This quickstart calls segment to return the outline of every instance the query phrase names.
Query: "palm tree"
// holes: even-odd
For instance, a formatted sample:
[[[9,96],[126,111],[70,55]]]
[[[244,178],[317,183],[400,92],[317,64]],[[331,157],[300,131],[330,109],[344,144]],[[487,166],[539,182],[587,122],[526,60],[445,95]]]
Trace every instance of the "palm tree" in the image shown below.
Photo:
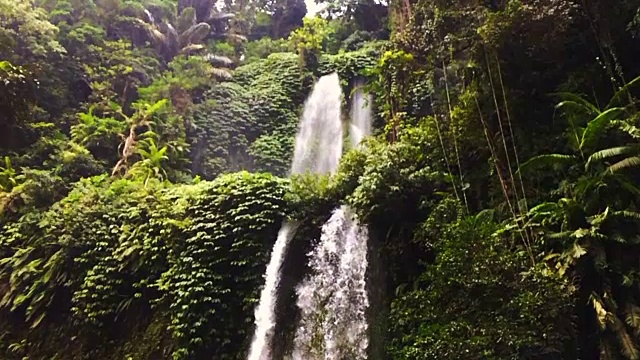
[[[638,114],[632,105],[625,107],[614,106],[627,89],[621,89],[603,111],[577,95],[563,94],[564,99],[556,108],[566,110],[569,126],[567,133],[572,154],[545,154],[534,157],[522,165],[518,171],[524,172],[551,166],[563,170],[564,178],[557,193],[563,196],[556,202],[547,202],[530,209],[527,220],[528,227],[546,236],[546,244],[553,251],[545,259],[555,264],[550,268],[560,277],[569,271],[579,279],[579,303],[585,306],[578,312],[580,332],[598,334],[599,343],[585,337],[582,342],[588,353],[597,352],[602,359],[618,358],[617,353],[628,359],[640,359],[640,279],[636,276],[640,271],[637,260],[640,255],[640,190],[632,177],[622,171],[640,165],[638,137],[634,122]],[[628,145],[599,149],[604,140],[634,139]],[[602,161],[614,159],[614,163],[603,166]]]
[[[146,21],[138,19],[140,24],[146,29],[149,38],[155,47],[157,52],[161,55],[166,62],[170,62],[174,58],[179,55],[192,55],[200,53],[207,48],[203,41],[209,38],[221,35],[212,33],[213,28],[211,24],[230,18],[229,14],[215,14],[208,22],[204,21],[198,21],[196,14],[196,10],[192,7],[186,7],[180,12],[175,26],[167,21],[158,22],[147,12]],[[215,65],[226,68],[234,63],[228,58],[205,53],[204,59],[209,61]],[[226,71],[227,75],[230,73]]]

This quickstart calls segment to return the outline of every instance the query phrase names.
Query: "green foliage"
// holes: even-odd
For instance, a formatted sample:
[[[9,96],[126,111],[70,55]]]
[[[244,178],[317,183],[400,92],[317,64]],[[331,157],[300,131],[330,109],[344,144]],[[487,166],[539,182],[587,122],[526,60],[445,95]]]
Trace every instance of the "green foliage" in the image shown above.
[[[568,138],[574,155],[538,155],[522,165],[521,170],[535,170],[535,165],[550,164],[565,171],[566,177],[555,192],[562,197],[556,202],[543,203],[530,210],[528,225],[534,231],[546,237],[547,246],[551,249],[545,259],[554,264],[552,273],[562,277],[573,272],[581,277],[579,297],[590,302],[583,306],[589,317],[597,320],[598,325],[589,330],[599,334],[599,349],[608,355],[618,352],[630,359],[637,357],[636,342],[628,333],[636,330],[632,320],[627,328],[621,320],[628,316],[628,309],[637,306],[637,296],[634,289],[636,265],[623,256],[613,255],[623,253],[629,256],[637,251],[637,233],[638,229],[637,200],[640,193],[628,175],[616,171],[632,167],[634,157],[628,157],[611,165],[603,170],[602,160],[617,159],[624,155],[637,153],[635,143],[628,146],[609,148],[597,151],[608,139],[633,139],[633,135],[626,131],[635,121],[635,117],[624,109],[615,107],[602,111],[582,98],[570,95],[570,99],[560,103],[557,107],[566,108],[565,116],[568,120]],[[593,118],[585,122],[585,115]]]
[[[139,86],[148,85],[151,77],[158,74],[159,62],[147,53],[135,48],[131,48],[131,43],[125,40],[105,41],[97,45],[89,44],[86,49],[78,57],[86,62],[82,65],[90,87],[91,93],[88,100],[104,115],[109,111],[113,112],[113,103],[117,103],[123,110],[128,111]]]
[[[565,316],[572,311],[572,297],[575,290],[568,281],[543,275],[541,266],[531,268],[525,253],[512,246],[508,238],[500,234],[502,226],[494,222],[486,212],[471,217],[459,217],[461,211],[455,201],[445,200],[436,207],[416,237],[417,241],[435,253],[435,260],[415,282],[397,289],[391,312],[393,340],[388,348],[393,359],[516,359],[565,358],[565,344],[575,336],[571,317]]]
[[[192,236],[186,241],[184,253],[174,268],[170,270],[175,286],[172,291],[176,300],[169,309],[179,325],[173,327],[174,335],[181,346],[173,355],[189,355],[188,350],[196,343],[218,350],[221,358],[241,358],[243,341],[249,337],[253,321],[252,312],[257,296],[258,285],[262,280],[263,265],[266,261],[265,235],[269,235],[266,239],[275,239],[275,232],[279,225],[276,220],[280,219],[284,210],[282,200],[284,189],[280,182],[268,175],[250,175],[246,172],[219,178],[204,189],[204,193],[211,196],[196,202],[191,211],[193,215]],[[226,217],[237,220],[232,224]],[[227,257],[229,262],[219,261]],[[186,278],[178,274],[190,274]],[[233,277],[222,275],[234,273]],[[250,261],[262,258],[260,262]]]
[[[163,180],[168,178],[167,172],[164,168],[164,163],[170,159],[167,155],[168,146],[166,144],[160,148],[158,147],[156,139],[157,135],[149,130],[143,139],[139,140],[138,145],[136,149],[141,158],[141,160],[135,163],[131,168],[129,174],[135,177],[143,178],[146,185],[151,178]]]
[[[245,49],[245,61],[250,62],[266,58],[271,54],[276,53],[280,53],[285,52],[289,49],[289,45],[287,39],[272,39],[268,37],[263,37],[263,38],[247,43]]]
[[[124,132],[126,125],[123,121],[112,117],[101,118],[94,115],[94,109],[92,106],[87,113],[82,113],[78,114],[78,123],[71,126],[70,137],[72,141],[79,145],[84,146],[98,154],[112,152],[116,149],[119,142],[118,135]]]
[[[65,49],[56,41],[57,28],[47,20],[47,15],[45,11],[39,8],[34,7],[33,1],[29,0],[2,0],[0,3],[0,28],[0,57],[6,59],[21,60],[19,56],[23,56],[30,60],[39,57],[43,57],[49,54],[64,53]]]
[[[259,130],[254,115],[251,110],[248,94],[244,87],[233,83],[224,83],[205,94],[207,101],[195,107],[193,116],[190,121],[190,128],[192,169],[193,173],[200,175],[207,179],[211,179],[223,172],[243,169],[248,167],[247,149],[251,141],[255,139]]]
[[[4,162],[4,166],[0,168],[3,172],[0,172],[0,191],[5,192],[9,192],[17,185],[16,172],[12,165],[9,157],[5,155]]]
[[[250,106],[250,113],[255,120],[252,126],[254,132],[248,139],[250,144],[248,150],[253,162],[253,169],[272,172],[279,175],[284,175],[289,167],[291,158],[293,154],[293,141],[297,127],[297,123],[302,105],[308,93],[310,74],[299,67],[296,55],[291,53],[279,53],[270,55],[267,59],[254,62],[238,68],[235,73],[234,81],[246,88],[246,101]]]
[[[282,175],[288,173],[290,166],[294,149],[294,138],[293,134],[295,130],[292,126],[284,129],[287,131],[277,130],[267,135],[263,135],[257,138],[251,145],[248,150],[248,154],[252,157],[254,164],[254,168],[258,171],[263,171]]]
[[[30,212],[37,212],[44,209],[64,196],[66,188],[63,179],[47,171],[41,170],[33,170],[27,169],[16,175],[12,175],[16,185],[13,185],[10,192],[0,192],[0,216],[3,225],[9,220],[21,217],[19,216]]]
[[[186,105],[181,104],[184,102],[192,102],[191,98],[182,96],[182,92],[189,94],[196,92],[202,92],[209,87],[219,74],[215,67],[201,57],[177,57],[168,64],[169,68],[166,72],[147,87],[139,89],[141,97],[150,101],[157,101],[161,99],[171,99],[174,107],[181,108]]]
[[[38,85],[38,81],[32,78],[32,75],[23,68],[13,65],[7,61],[0,61],[0,128],[4,134],[0,138],[1,143],[0,148],[4,147],[12,141],[10,134],[12,127],[25,121],[31,104],[35,99],[35,91]]]
[[[115,359],[110,341],[127,342],[129,336],[151,336],[144,333],[157,333],[152,338],[165,354],[175,358],[198,357],[215,349],[221,358],[240,359],[244,342],[252,329],[253,311],[267,255],[285,210],[284,196],[287,184],[267,174],[255,175],[239,173],[224,176],[211,183],[167,187],[155,181],[142,182],[127,180],[108,181],[104,176],[82,180],[69,195],[35,218],[28,216],[3,227],[0,247],[3,257],[0,267],[0,278],[11,287],[3,296],[0,311],[23,318],[30,354],[79,358],[83,356]],[[50,347],[39,339],[60,321],[70,324],[60,339],[59,347]],[[141,325],[120,336],[112,331],[122,324],[132,321]],[[15,326],[6,336],[17,340],[24,329]],[[151,344],[129,345],[130,351],[140,351]],[[170,327],[156,324],[167,314],[170,318]],[[89,334],[107,338],[99,344],[92,343]],[[153,358],[152,352],[142,358]],[[20,277],[15,271],[22,268]]]
[[[350,80],[362,76],[368,76],[371,69],[376,66],[381,54],[380,48],[384,43],[372,43],[356,51],[348,52],[344,52],[334,55],[326,55],[321,58],[318,70],[319,75],[325,75],[333,72],[337,72],[342,82],[348,83]]]
[[[411,53],[407,53],[403,51],[398,51],[386,50],[379,59],[377,66],[370,68],[369,73],[375,80],[371,87],[375,95],[385,100],[380,109],[382,117],[388,120],[386,131],[391,134],[392,139],[397,138],[399,132],[402,124],[409,98],[409,78],[413,76],[414,57]]]
[[[355,151],[347,155],[336,177],[336,186],[340,192],[348,194],[347,201],[363,221],[378,223],[410,222],[431,208],[431,204],[440,197],[441,192],[448,188],[448,175],[431,167],[435,162],[430,156],[434,145],[432,136],[423,128],[415,128],[406,131],[400,141],[390,146],[379,141],[371,141],[362,155]]]
[[[574,359],[639,358],[638,223],[640,205],[637,94],[640,77],[627,82],[625,74],[640,73],[636,57],[639,1],[516,1],[454,2],[423,0],[394,2],[325,0],[327,18],[303,18],[306,12],[303,0],[238,1],[106,0],[0,0],[0,359],[243,359],[253,330],[252,317],[269,251],[285,212],[302,224],[285,267],[283,294],[287,299],[306,270],[304,260],[329,212],[341,203],[350,206],[370,232],[371,329],[381,333],[371,340],[371,359]],[[367,80],[366,89],[374,95],[375,128],[384,134],[345,154],[335,176],[294,176],[289,184],[268,174],[230,173],[241,170],[287,175],[299,116],[314,77],[338,72],[346,99],[357,80]],[[285,347],[294,321],[285,322],[276,347]],[[561,97],[555,109],[546,95],[552,92]],[[375,352],[386,347],[390,355]]]
[[[319,17],[306,17],[302,28],[298,29],[291,34],[289,38],[290,47],[298,52],[302,64],[309,68],[315,68],[318,60],[323,49],[326,49],[328,39],[332,36],[332,29],[329,25],[328,21]]]

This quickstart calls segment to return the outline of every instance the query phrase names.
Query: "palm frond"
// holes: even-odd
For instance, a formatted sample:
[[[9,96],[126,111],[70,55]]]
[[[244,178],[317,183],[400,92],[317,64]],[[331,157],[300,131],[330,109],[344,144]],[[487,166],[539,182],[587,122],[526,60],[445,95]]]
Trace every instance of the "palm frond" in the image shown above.
[[[495,214],[495,210],[493,209],[485,209],[476,214],[475,216],[475,220],[479,223],[488,223],[492,221],[493,221]]]
[[[630,136],[635,139],[640,139],[640,129],[629,121],[630,119],[625,120],[614,121],[612,124],[616,127]]]
[[[624,155],[632,154],[640,151],[640,147],[634,146],[622,146],[618,147],[610,148],[598,151],[592,154],[588,159],[586,166],[588,168],[590,164],[596,161],[599,161],[613,157]]]
[[[614,120],[618,115],[625,110],[622,108],[611,108],[601,113],[595,118],[588,123],[583,133],[579,146],[580,149],[583,149],[592,147],[598,139],[599,135],[602,133],[612,120]]]
[[[233,77],[232,76],[231,72],[227,69],[221,68],[213,68],[212,71],[213,76],[221,80],[229,80]]]
[[[551,167],[557,170],[563,168],[568,165],[572,163],[576,160],[576,156],[561,154],[542,154],[534,157],[523,163],[517,171],[519,173],[524,173],[538,169]]]
[[[180,34],[179,42],[182,47],[192,44],[200,43],[202,41],[210,34],[211,28],[209,24],[202,22],[204,23],[199,23],[188,28],[184,33]]]
[[[182,33],[186,31],[191,27],[197,24],[196,15],[196,10],[192,7],[188,7],[183,9],[177,21],[177,32]]]
[[[546,235],[546,236],[548,239],[557,240],[561,240],[570,238],[573,233],[572,231],[566,231],[562,232],[552,233]]]
[[[528,214],[531,216],[535,216],[536,214],[543,213],[556,212],[558,208],[558,204],[554,202],[546,202],[538,205],[530,209]]]
[[[619,174],[614,173],[609,176],[609,177],[614,180],[627,191],[633,196],[640,196],[640,188],[635,184],[633,180],[626,176]]]
[[[165,46],[174,54],[178,52],[180,48],[180,37],[178,33],[172,24],[167,23],[166,26],[167,29]]]
[[[613,218],[614,217],[618,219],[622,219],[636,222],[640,222],[640,213],[638,212],[628,210],[624,210],[622,211],[616,211],[611,214]]]
[[[226,67],[228,67],[234,64],[234,61],[229,58],[225,56],[216,55],[214,54],[208,53],[204,55],[203,54],[203,59],[209,62],[214,65]]]
[[[623,95],[628,92],[628,90],[632,87],[636,85],[640,82],[640,76],[635,78],[628,83],[617,91],[611,99],[607,107],[607,108],[618,104],[622,96]]]
[[[146,24],[145,29],[151,41],[155,46],[163,46],[167,43],[167,38],[165,34],[158,30],[155,26]]]
[[[239,34],[235,34],[231,33],[226,35],[229,40],[233,40],[243,42],[248,41],[248,39],[246,36]]]
[[[614,173],[623,169],[625,169],[633,167],[640,167],[640,156],[633,156],[635,157],[630,157],[625,159],[610,166],[609,169],[612,173]]]
[[[184,55],[191,55],[199,52],[205,49],[206,47],[205,45],[201,44],[191,44],[182,48],[179,52],[179,54]]]
[[[152,24],[155,23],[155,20],[152,13],[147,9],[145,7],[144,11],[143,11],[148,21],[148,23]]]
[[[230,19],[235,18],[236,15],[232,13],[229,13],[220,12],[216,13],[213,13],[210,15],[208,20],[215,21],[219,21],[226,20]]]
[[[557,96],[561,98],[566,100],[561,102],[556,105],[556,109],[569,106],[579,108],[591,113],[598,114],[600,113],[600,110],[594,105],[582,97],[576,94],[567,92],[560,92],[558,93],[552,93],[551,96]]]

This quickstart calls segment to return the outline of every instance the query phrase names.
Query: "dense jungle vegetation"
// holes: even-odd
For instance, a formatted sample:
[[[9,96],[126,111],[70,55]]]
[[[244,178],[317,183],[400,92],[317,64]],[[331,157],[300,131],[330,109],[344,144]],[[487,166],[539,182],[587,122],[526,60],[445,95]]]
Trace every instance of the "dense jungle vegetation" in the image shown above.
[[[380,274],[373,293],[371,359],[640,359],[640,62],[640,0],[400,0],[387,3],[374,0],[317,0],[323,10],[311,18],[303,0],[0,0],[0,359],[245,359],[253,328],[253,314],[269,254],[283,218],[302,220],[297,249],[304,249],[335,206],[348,203],[373,234],[371,260]],[[356,79],[365,79],[374,99],[376,133],[362,148],[346,151],[335,177],[287,176],[301,107],[316,78],[338,71],[347,103]],[[298,266],[286,276],[293,282],[305,268]]]

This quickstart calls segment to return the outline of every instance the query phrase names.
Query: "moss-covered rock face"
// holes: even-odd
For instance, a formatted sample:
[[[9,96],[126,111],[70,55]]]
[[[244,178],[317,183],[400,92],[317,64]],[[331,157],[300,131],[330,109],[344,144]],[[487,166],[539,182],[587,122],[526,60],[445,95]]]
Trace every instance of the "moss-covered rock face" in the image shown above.
[[[0,245],[3,259],[0,285],[3,289],[2,330],[0,340],[5,344],[17,343],[9,349],[3,349],[2,357],[10,359],[23,357],[79,359],[86,358],[117,359],[197,358],[215,351],[220,359],[241,359],[253,328],[253,311],[268,255],[287,207],[285,203],[286,182],[270,175],[241,172],[220,177],[212,182],[202,182],[195,185],[169,186],[159,183],[144,184],[127,180],[111,182],[101,177],[81,181],[67,197],[56,203],[49,210],[3,227]],[[28,269],[18,277],[13,271],[21,268]],[[15,327],[17,318],[24,320],[23,327]]]
[[[274,174],[283,175],[287,173],[293,151],[293,141],[297,127],[298,116],[311,84],[310,73],[299,67],[297,55],[289,53],[272,54],[267,58],[237,68],[232,81],[221,84],[204,95],[204,102],[196,106],[191,122],[192,127],[192,168],[195,173],[210,179],[221,173],[243,169],[262,171],[268,171]]]

